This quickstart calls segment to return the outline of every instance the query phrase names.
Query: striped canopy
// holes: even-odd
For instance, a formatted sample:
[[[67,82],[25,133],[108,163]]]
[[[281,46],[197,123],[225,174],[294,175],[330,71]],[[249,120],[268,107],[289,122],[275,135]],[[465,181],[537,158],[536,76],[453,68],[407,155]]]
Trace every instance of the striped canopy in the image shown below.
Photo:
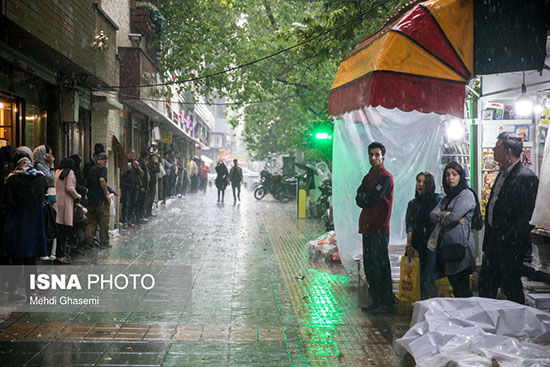
[[[380,106],[408,111],[432,112],[462,116],[465,93],[465,85],[473,73],[474,60],[473,55],[473,0],[433,0],[419,3],[378,32],[360,43],[341,64],[329,93],[329,115],[335,116],[367,106]]]

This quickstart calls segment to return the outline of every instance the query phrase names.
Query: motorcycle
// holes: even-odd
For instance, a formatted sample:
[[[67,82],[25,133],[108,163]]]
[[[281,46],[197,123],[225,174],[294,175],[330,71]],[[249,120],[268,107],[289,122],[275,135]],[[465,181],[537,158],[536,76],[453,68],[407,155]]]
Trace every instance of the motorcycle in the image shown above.
[[[330,206],[330,200],[332,193],[332,185],[330,179],[325,179],[318,188],[321,192],[321,194],[317,200],[316,211],[318,217],[322,217],[326,211]]]
[[[332,201],[332,197],[330,197],[329,200],[329,206],[325,211],[321,219],[322,219],[326,231],[330,231],[334,230],[334,223],[333,212]]]
[[[265,169],[260,172],[261,181],[254,191],[254,196],[258,201],[264,198],[268,193],[272,193],[273,197],[282,202],[287,202],[296,197],[296,177],[285,177],[276,174],[272,174]]]

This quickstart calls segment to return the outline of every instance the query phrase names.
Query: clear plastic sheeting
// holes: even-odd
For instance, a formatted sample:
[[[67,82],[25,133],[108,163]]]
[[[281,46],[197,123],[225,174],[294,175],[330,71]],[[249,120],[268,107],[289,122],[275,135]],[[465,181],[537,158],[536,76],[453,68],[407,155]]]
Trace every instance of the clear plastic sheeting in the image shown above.
[[[537,195],[535,208],[531,220],[531,224],[540,226],[547,229],[550,229],[550,134],[547,133],[543,158],[540,173],[540,180]]]
[[[473,297],[471,298],[436,298],[415,303],[410,328],[404,336],[396,341],[398,351],[403,355],[410,353],[414,358],[418,367],[439,366],[467,367],[480,366],[530,366],[535,367],[550,366],[550,313],[509,301]]]
[[[422,171],[430,171],[435,175],[436,187],[440,187],[441,177],[438,166],[441,156],[440,150],[442,129],[441,116],[433,113],[427,114],[415,111],[405,112],[395,109],[391,110],[380,107],[368,107],[344,115],[335,122],[333,150],[333,201],[334,221],[341,261],[350,275],[356,273],[357,266],[354,262],[362,252],[361,237],[358,233],[358,222],[361,209],[355,204],[355,193],[364,176],[370,168],[368,157],[368,145],[375,140],[384,144],[386,149],[385,167],[394,177],[394,196],[390,227],[390,243],[405,243],[405,214],[408,202],[414,197],[416,174]]]

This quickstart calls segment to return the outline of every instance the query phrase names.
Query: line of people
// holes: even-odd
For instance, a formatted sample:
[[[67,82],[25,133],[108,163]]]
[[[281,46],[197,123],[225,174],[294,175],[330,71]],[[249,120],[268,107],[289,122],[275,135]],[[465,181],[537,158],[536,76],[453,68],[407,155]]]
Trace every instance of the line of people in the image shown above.
[[[421,299],[440,296],[434,280],[448,276],[455,297],[471,297],[472,293],[469,279],[476,267],[475,245],[473,230],[481,230],[482,222],[479,199],[468,185],[464,168],[456,162],[451,162],[444,168],[442,184],[444,196],[435,192],[434,176],[428,172],[420,172],[416,177],[415,198],[408,203],[406,217],[407,239],[406,257],[420,257]],[[498,289],[510,300],[523,304],[524,297],[521,279],[523,261],[530,254],[531,246],[529,233],[533,227],[528,223],[534,209],[539,180],[534,172],[522,165],[520,158],[524,147],[521,138],[514,134],[506,132],[499,135],[493,151],[495,160],[499,163],[500,169],[487,204],[485,220],[485,229],[482,248],[483,254],[478,286],[480,297],[496,298]],[[391,273],[388,256],[389,224],[393,199],[393,176],[384,168],[386,149],[381,143],[375,142],[368,146],[369,161],[372,166],[357,190],[356,203],[362,209],[359,221],[359,231],[363,240],[363,264],[372,303],[362,309],[375,313],[393,313],[395,300],[393,295]]]

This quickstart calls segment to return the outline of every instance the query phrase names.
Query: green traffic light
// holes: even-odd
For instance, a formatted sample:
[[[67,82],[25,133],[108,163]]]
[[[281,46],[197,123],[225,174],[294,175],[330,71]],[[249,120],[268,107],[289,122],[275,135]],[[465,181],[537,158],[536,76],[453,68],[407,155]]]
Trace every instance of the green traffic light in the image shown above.
[[[332,139],[332,136],[325,132],[320,132],[315,134],[315,138],[319,140],[323,140]]]

